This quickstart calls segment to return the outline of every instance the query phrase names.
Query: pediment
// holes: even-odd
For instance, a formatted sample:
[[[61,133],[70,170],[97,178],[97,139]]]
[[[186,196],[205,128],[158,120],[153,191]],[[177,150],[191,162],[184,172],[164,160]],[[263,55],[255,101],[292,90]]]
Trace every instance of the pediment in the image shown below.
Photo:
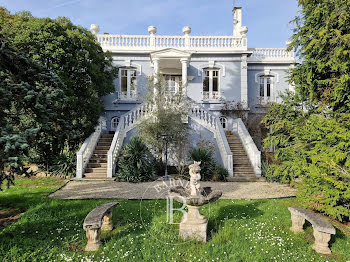
[[[166,49],[155,51],[150,54],[151,56],[151,58],[189,58],[191,57],[191,53],[184,51],[172,48],[166,48]]]

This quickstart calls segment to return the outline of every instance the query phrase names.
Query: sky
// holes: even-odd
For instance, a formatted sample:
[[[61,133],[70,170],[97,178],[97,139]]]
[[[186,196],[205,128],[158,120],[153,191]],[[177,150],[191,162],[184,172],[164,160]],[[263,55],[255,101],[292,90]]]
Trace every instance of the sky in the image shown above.
[[[233,27],[233,19],[232,14],[233,0],[107,0],[0,0],[0,6],[5,6],[12,14],[21,11],[30,11],[34,16],[55,18],[59,16],[66,16],[74,23],[89,28],[91,24],[98,24],[100,28],[100,33],[142,35],[148,35],[147,28],[150,24],[156,26],[158,35],[182,35],[182,26],[189,26],[193,29],[191,35],[232,35]],[[243,8],[243,26],[248,26],[248,47],[284,47],[287,40],[291,37],[293,26],[290,22],[298,13],[297,0],[236,0],[235,5]]]

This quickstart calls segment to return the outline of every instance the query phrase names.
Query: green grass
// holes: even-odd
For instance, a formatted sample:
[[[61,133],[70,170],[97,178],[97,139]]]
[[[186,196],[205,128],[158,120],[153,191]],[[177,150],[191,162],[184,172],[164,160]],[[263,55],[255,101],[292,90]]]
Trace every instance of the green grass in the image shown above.
[[[202,209],[202,213],[209,218],[210,240],[206,243],[200,243],[193,241],[183,241],[178,238],[178,225],[170,225],[166,223],[166,200],[137,201],[119,200],[121,205],[113,211],[113,221],[116,228],[112,233],[103,235],[103,247],[97,252],[90,253],[82,252],[86,244],[85,232],[82,227],[85,216],[95,207],[110,200],[59,200],[47,198],[48,194],[62,185],[63,181],[53,178],[47,179],[16,179],[16,186],[0,192],[0,205],[1,209],[10,208],[17,208],[25,211],[20,220],[0,231],[0,261],[185,261],[350,261],[350,237],[337,230],[337,235],[331,239],[332,256],[323,256],[316,253],[311,249],[312,241],[312,227],[308,225],[305,233],[296,235],[288,230],[291,224],[288,206],[297,204],[296,199],[264,200],[220,200]],[[182,215],[178,212],[175,217],[178,222]]]

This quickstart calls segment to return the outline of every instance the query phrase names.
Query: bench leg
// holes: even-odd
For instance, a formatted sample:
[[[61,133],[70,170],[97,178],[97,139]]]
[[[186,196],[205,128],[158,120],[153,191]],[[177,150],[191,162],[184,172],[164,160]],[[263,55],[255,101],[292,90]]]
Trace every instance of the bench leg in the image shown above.
[[[291,213],[292,227],[291,226],[290,230],[296,233],[303,232],[303,226],[305,222],[305,218],[301,216],[299,216],[295,214]]]
[[[113,230],[112,213],[113,212],[110,212],[106,214],[103,218],[103,222],[101,230],[102,229],[104,231],[111,231]]]
[[[320,232],[314,229],[313,233],[315,240],[315,242],[313,246],[312,247],[317,253],[324,254],[331,254],[331,250],[329,249],[328,242],[329,242],[331,238],[331,234]]]
[[[97,251],[100,245],[101,228],[87,228],[86,231],[86,236],[88,241],[86,247],[85,246],[85,251]]]

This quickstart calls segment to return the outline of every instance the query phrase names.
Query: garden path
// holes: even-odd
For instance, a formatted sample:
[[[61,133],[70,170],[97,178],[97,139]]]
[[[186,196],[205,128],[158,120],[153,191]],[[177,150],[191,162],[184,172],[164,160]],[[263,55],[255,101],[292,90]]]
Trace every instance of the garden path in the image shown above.
[[[165,182],[161,181],[138,183],[132,183],[109,181],[70,181],[63,187],[49,196],[53,198],[68,199],[164,199],[167,194],[169,189],[171,186],[185,184],[187,181],[174,180]],[[223,192],[222,199],[258,199],[273,198],[290,197],[295,196],[296,189],[278,183],[258,182],[201,182],[201,187],[211,187],[215,190],[219,190]]]

